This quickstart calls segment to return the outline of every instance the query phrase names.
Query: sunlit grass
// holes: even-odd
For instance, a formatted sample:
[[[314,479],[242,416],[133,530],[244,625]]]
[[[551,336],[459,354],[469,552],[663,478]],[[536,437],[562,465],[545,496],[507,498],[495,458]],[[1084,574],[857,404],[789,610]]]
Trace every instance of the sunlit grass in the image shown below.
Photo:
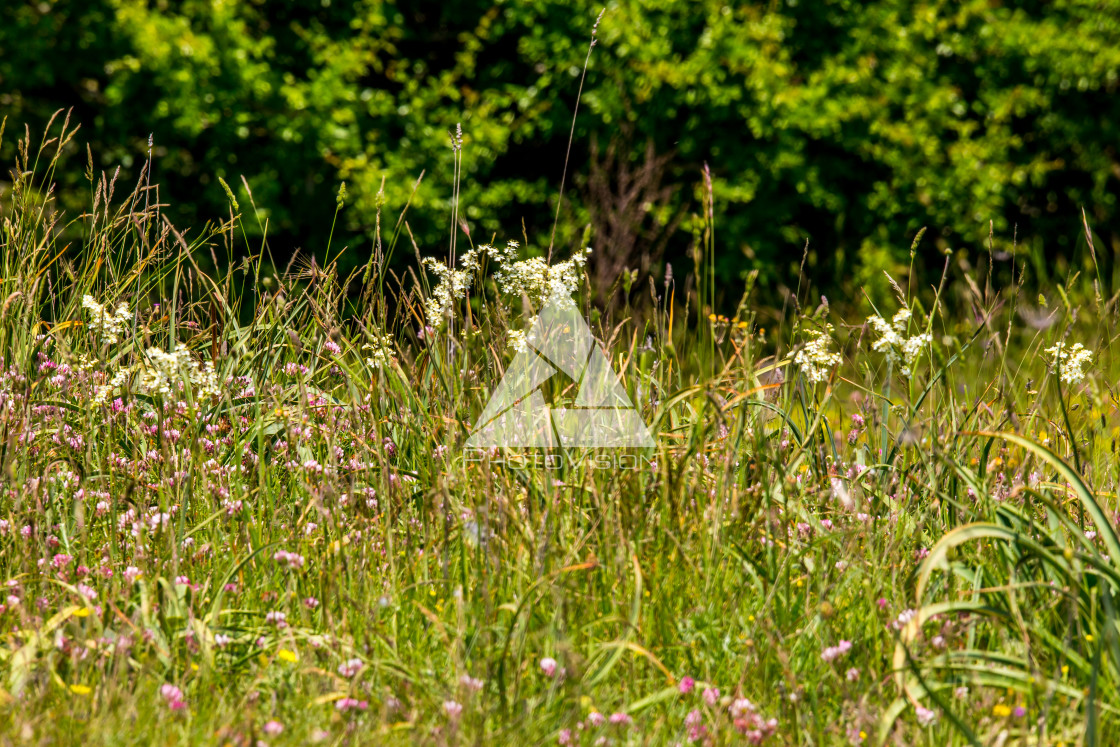
[[[1117,485],[1114,305],[1082,278],[1051,294],[1064,301],[1041,311],[1018,285],[1000,289],[959,263],[928,293],[898,289],[894,307],[845,319],[825,303],[763,333],[756,322],[749,288],[726,282],[721,292],[744,299],[730,319],[700,307],[687,280],[619,285],[608,309],[594,308],[579,264],[563,275],[659,446],[634,458],[635,469],[595,469],[594,461],[521,469],[464,455],[463,444],[542,298],[496,273],[526,254],[471,253],[462,288],[429,286],[419,267],[402,279],[374,259],[353,279],[307,261],[275,271],[265,245],[248,245],[241,226],[253,207],[237,205],[208,232],[179,232],[162,220],[147,173],[130,193],[92,172],[89,214],[57,216],[48,187],[65,132],[40,148],[25,143],[4,203],[2,243],[0,579],[8,583],[0,619],[1,731],[30,741],[137,743],[558,743],[987,744],[999,739],[1070,743],[1115,731],[1120,654],[1115,611],[1120,549],[1114,529]],[[1089,351],[1080,374],[1052,367],[1057,343]],[[545,280],[548,265],[521,265]],[[443,262],[446,248],[418,248]]]

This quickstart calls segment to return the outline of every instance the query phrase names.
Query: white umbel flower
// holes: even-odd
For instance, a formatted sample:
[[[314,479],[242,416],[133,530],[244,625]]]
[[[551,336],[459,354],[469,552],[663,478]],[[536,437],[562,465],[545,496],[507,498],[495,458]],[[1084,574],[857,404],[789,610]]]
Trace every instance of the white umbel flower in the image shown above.
[[[201,365],[191,356],[188,348],[180,342],[173,352],[168,353],[159,348],[149,348],[146,352],[147,361],[141,368],[139,383],[140,390],[151,395],[161,395],[165,397],[178,392],[183,383],[189,383],[193,386],[196,397],[203,398],[219,396],[221,392],[212,360]]]
[[[826,380],[831,370],[841,362],[841,355],[830,351],[832,341],[830,336],[832,325],[827,325],[825,329],[813,331],[814,337],[804,344],[801,349],[796,352],[793,359],[809,382],[815,384]]]
[[[1085,377],[1085,367],[1092,362],[1092,352],[1079,343],[1067,348],[1062,341],[1045,351],[1051,359],[1051,368],[1058,370],[1061,382],[1069,384],[1077,384],[1083,381]]]
[[[910,308],[904,307],[897,312],[889,323],[877,315],[868,318],[867,322],[878,335],[878,339],[872,344],[872,349],[885,354],[888,360],[899,367],[903,376],[908,377],[912,375],[914,365],[922,351],[932,342],[932,336],[927,333],[906,337],[908,323],[912,315]]]
[[[132,320],[132,315],[126,303],[121,302],[115,311],[111,311],[100,304],[90,295],[83,295],[82,304],[83,308],[90,312],[91,319],[88,327],[99,333],[102,344],[115,344],[119,342],[122,334]]]
[[[395,356],[392,346],[392,338],[388,335],[383,335],[373,334],[371,337],[371,342],[364,345],[362,349],[366,351],[366,364],[372,368],[382,369],[391,366]]]

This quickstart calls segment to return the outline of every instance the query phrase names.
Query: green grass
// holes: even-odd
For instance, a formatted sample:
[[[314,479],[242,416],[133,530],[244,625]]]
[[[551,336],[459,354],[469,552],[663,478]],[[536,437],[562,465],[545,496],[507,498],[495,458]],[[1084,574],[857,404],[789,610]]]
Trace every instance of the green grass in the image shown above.
[[[373,259],[355,278],[339,278],[332,263],[273,270],[266,245],[247,246],[242,226],[254,207],[237,205],[207,232],[178,232],[163,221],[147,175],[132,192],[91,171],[91,210],[72,219],[55,213],[49,185],[69,130],[39,147],[26,143],[3,200],[0,413],[0,579],[11,585],[0,621],[0,733],[37,744],[556,743],[566,729],[577,744],[739,743],[756,737],[768,744],[1106,744],[1120,726],[1120,655],[1116,611],[1120,550],[1115,534],[1117,417],[1114,305],[1082,277],[1046,293],[1062,299],[1048,322],[1025,323],[1037,301],[957,261],[932,289],[898,291],[897,305],[914,311],[900,337],[924,334],[905,377],[862,314],[844,321],[826,305],[762,331],[747,287],[723,284],[723,296],[744,298],[734,319],[708,318],[687,281],[618,287],[607,310],[593,308],[580,275],[580,306],[659,444],[632,469],[523,469],[466,459],[461,445],[513,354],[507,342],[534,311],[494,280],[494,262],[470,269],[471,288],[442,322],[424,317],[433,290],[419,268],[401,279]],[[1093,352],[1082,381],[1062,383],[1045,350],[1063,340]],[[84,295],[110,310],[128,304],[117,342],[105,343]],[[787,354],[814,339],[830,320],[816,382]],[[190,350],[154,385],[160,354],[178,344]],[[385,237],[384,253],[404,254],[399,231]]]

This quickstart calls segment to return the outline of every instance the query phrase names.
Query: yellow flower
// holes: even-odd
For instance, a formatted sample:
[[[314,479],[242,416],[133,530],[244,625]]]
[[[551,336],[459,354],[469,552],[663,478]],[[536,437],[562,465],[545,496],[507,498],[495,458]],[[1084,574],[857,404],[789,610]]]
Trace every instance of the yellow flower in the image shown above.
[[[74,611],[73,615],[74,617],[83,618],[89,616],[91,613],[89,608],[84,607]]]
[[[78,695],[89,695],[93,690],[88,686],[80,684],[69,684],[69,689],[73,694]]]
[[[295,663],[298,661],[298,657],[296,653],[290,650],[285,649],[281,649],[278,653],[278,657],[282,660],[291,663]]]
[[[1011,708],[1004,704],[997,704],[992,708],[992,715],[998,718],[1003,718],[1009,716],[1011,713]]]

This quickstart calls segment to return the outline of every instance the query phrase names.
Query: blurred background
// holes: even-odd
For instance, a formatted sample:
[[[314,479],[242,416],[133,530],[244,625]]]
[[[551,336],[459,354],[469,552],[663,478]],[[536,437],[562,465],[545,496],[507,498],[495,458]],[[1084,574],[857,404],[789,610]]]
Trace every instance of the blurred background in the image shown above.
[[[711,170],[721,307],[735,308],[746,274],[757,269],[765,298],[779,308],[803,273],[836,304],[887,288],[881,273],[935,284],[947,257],[1021,271],[1026,285],[1064,279],[1090,261],[1081,211],[1095,232],[1104,296],[1115,292],[1120,229],[1117,223],[1120,5],[1116,0],[790,0],[744,3],[697,0],[611,0],[602,18],[584,89],[557,238],[559,255],[590,244],[592,279],[608,287],[624,268],[660,282],[670,262],[679,277],[689,272],[702,229],[705,163]],[[132,187],[153,138],[154,174],[169,216],[195,233],[230,210],[219,176],[232,185],[244,212],[249,202],[242,176],[267,222],[270,246],[278,260],[298,251],[323,257],[341,180],[349,190],[333,246],[349,245],[340,270],[366,263],[379,201],[390,229],[423,173],[406,218],[423,254],[446,255],[453,176],[449,131],[463,124],[461,215],[474,243],[515,238],[537,253],[547,246],[582,67],[600,3],[577,1],[189,0],[6,0],[0,10],[0,113],[8,119],[1,157],[8,164],[25,126],[39,132],[56,109],[70,107],[82,127],[59,179],[60,199],[76,213],[89,203],[86,144],[96,170],[120,168],[125,193]],[[910,244],[922,226],[929,228],[913,257]],[[410,248],[394,261],[416,264]]]

